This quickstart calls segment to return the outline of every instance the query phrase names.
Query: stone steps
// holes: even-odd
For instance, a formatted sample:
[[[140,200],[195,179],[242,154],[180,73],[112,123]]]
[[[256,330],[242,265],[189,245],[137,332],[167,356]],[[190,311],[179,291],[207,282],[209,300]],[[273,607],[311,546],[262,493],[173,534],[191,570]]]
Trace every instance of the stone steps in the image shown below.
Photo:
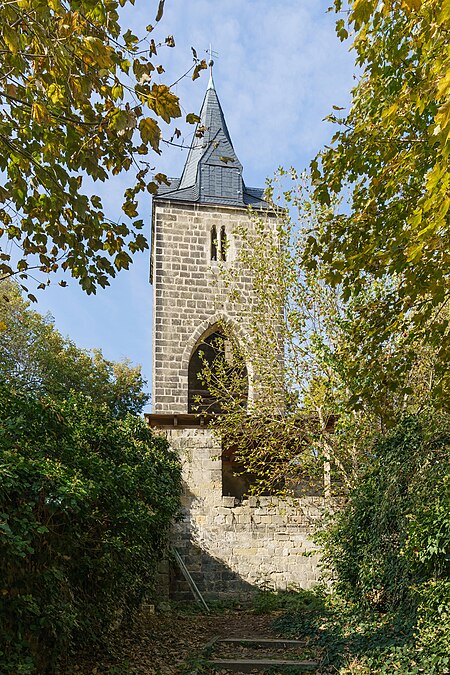
[[[284,649],[300,648],[305,646],[305,641],[297,640],[261,638],[222,638],[216,637],[206,645],[205,652],[213,655],[207,659],[210,668],[226,670],[233,673],[272,672],[278,671],[283,672],[307,673],[315,671],[319,665],[319,661],[291,658],[274,658],[255,654],[255,658],[234,658],[214,657],[215,648],[222,646],[232,647],[242,647],[259,649],[263,648],[268,650],[273,649],[277,650]]]
[[[287,673],[290,671],[286,670],[295,668],[296,673],[304,672],[305,673],[315,671],[320,663],[313,661],[277,660],[262,658],[264,659],[210,659],[207,664],[214,668],[227,670],[236,673],[248,673],[265,671],[269,671],[273,672],[274,669],[282,669]]]
[[[245,645],[257,647],[274,647],[278,648],[303,647],[306,641],[302,640],[286,639],[276,639],[260,637],[256,638],[219,638],[208,644],[214,644],[218,643],[222,644],[239,645]]]

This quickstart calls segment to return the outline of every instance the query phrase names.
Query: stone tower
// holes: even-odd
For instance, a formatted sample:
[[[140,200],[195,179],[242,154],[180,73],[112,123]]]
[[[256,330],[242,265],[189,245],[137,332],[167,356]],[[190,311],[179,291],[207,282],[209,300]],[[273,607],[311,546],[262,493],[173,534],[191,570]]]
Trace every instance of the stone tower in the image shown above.
[[[221,290],[218,269],[220,265],[232,265],[238,243],[233,232],[236,228],[250,223],[247,207],[267,208],[262,189],[246,188],[242,175],[242,166],[235,153],[211,75],[201,112],[198,128],[204,131],[195,134],[181,178],[170,180],[170,185],[161,187],[153,205],[152,260],[152,281],[154,286],[153,361],[153,409],[155,413],[189,413],[188,369],[193,347],[222,319],[235,326],[236,333],[245,334],[242,307],[234,307]],[[241,283],[248,284],[247,294],[251,293],[250,285],[244,278]]]
[[[221,266],[233,266],[240,245],[235,232],[243,227],[253,227],[248,206],[263,211],[268,221],[275,217],[269,210],[261,188],[247,188],[243,180],[242,166],[235,152],[211,75],[200,115],[200,121],[181,176],[161,187],[153,202],[152,226],[151,279],[154,291],[153,326],[153,414],[146,416],[150,425],[165,434],[182,459],[184,487],[183,502],[184,520],[175,526],[173,541],[201,591],[218,596],[249,591],[264,583],[281,589],[293,585],[310,586],[317,578],[316,557],[310,553],[313,546],[307,536],[318,513],[319,499],[312,497],[295,505],[282,504],[270,497],[246,498],[241,482],[234,476],[230,458],[222,453],[221,442],[204,423],[204,419],[194,412],[193,400],[206,400],[207,392],[199,390],[197,373],[199,345],[207,349],[209,336],[214,336],[224,321],[230,326],[238,344],[247,341],[247,315],[245,306],[252,301],[252,279],[243,274],[238,280],[242,303],[231,299],[217,271]],[[251,375],[251,364],[247,364],[247,370]],[[181,590],[178,583],[172,589]]]

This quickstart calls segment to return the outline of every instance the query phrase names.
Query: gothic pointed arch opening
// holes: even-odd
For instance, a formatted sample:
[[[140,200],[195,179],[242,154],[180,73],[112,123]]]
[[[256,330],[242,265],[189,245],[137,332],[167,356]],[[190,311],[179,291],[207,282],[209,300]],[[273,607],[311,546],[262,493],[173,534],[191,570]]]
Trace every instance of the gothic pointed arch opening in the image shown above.
[[[236,340],[226,334],[220,325],[216,324],[208,329],[198,341],[193,350],[189,361],[188,372],[188,412],[224,413],[234,403],[247,406],[249,388],[247,367],[242,357]]]

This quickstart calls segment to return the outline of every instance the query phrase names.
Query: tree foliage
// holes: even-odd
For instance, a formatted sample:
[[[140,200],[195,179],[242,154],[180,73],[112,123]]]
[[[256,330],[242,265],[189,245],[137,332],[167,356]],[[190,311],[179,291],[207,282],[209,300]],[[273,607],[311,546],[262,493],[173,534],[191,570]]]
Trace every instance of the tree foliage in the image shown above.
[[[118,421],[106,404],[96,405],[81,395],[70,394],[62,403],[46,398],[38,400],[28,394],[13,392],[0,385],[2,424],[0,436],[0,667],[1,673],[22,674],[53,672],[57,665],[65,672],[63,663],[70,650],[106,645],[154,587],[157,564],[162,554],[172,519],[177,514],[180,485],[179,462],[162,438],[154,437],[144,421],[131,415]]]
[[[90,397],[94,403],[106,403],[115,417],[124,417],[127,413],[138,414],[149,399],[148,395],[143,389],[146,383],[142,376],[140,366],[133,366],[127,361],[113,362],[104,358],[100,350],[89,351],[80,349],[69,339],[62,336],[54,327],[52,317],[44,317],[29,308],[30,302],[23,300],[18,284],[3,281],[0,297],[0,379],[16,391],[26,391],[35,396],[45,395],[60,401],[72,390]]]
[[[345,299],[342,285],[331,281],[329,266],[318,259],[314,265],[304,265],[312,240],[311,232],[319,232],[340,207],[338,201],[324,206],[317,198],[308,176],[282,170],[277,179],[269,183],[266,198],[272,199],[274,214],[252,213],[251,226],[238,227],[234,233],[237,253],[233,265],[223,265],[219,277],[229,291],[230,300],[245,304],[245,325],[240,335],[232,325],[223,325],[222,330],[234,347],[231,360],[226,359],[226,350],[222,350],[212,364],[204,363],[203,376],[208,388],[221,403],[223,413],[211,421],[220,433],[224,444],[235,448],[236,456],[251,478],[255,490],[267,492],[287,491],[297,493],[312,490],[338,493],[353,486],[371,463],[373,439],[380,433],[385,433],[407,413],[417,413],[431,403],[438,355],[435,349],[423,345],[416,349],[413,368],[406,369],[399,356],[402,341],[394,338],[381,354],[361,353],[358,341],[361,305],[367,306],[390,288],[388,280],[368,279],[365,288]],[[237,375],[250,373],[250,403],[241,395],[245,388]],[[239,293],[239,279],[252,279],[252,293],[244,298]],[[234,378],[229,377],[230,369],[234,370]],[[361,398],[361,390],[369,393]]]
[[[148,398],[142,390],[144,383],[139,368],[132,368],[128,362],[116,363],[105,360],[99,351],[83,351],[56,330],[50,316],[44,317],[29,309],[29,302],[22,299],[18,285],[7,280],[0,298],[0,574],[0,672],[15,674],[53,672],[58,665],[64,673],[64,658],[70,650],[93,644],[106,646],[154,587],[158,563],[164,551],[171,522],[178,512],[180,485],[180,463],[163,438],[154,436],[143,420],[136,416]]]
[[[252,477],[254,490],[267,492],[323,490],[329,495],[331,483],[351,485],[363,465],[368,437],[382,426],[387,402],[368,401],[360,412],[355,411],[348,405],[359,385],[349,371],[349,347],[352,304],[343,301],[341,291],[324,280],[322,265],[306,270],[303,263],[310,231],[335,207],[321,205],[313,196],[308,175],[299,177],[294,170],[285,172],[268,186],[267,199],[273,199],[273,214],[253,212],[250,224],[237,228],[234,233],[237,251],[233,266],[223,265],[221,277],[229,291],[230,299],[245,305],[245,326],[241,335],[237,335],[232,324],[221,327],[234,346],[231,363],[235,376],[234,380],[229,378],[230,363],[226,364],[226,352],[212,364],[204,363],[203,376],[209,389],[220,402],[224,413],[213,420],[225,443],[236,448],[238,459]],[[244,388],[237,375],[250,372],[251,402],[241,395]],[[252,279],[252,293],[247,297],[240,297],[239,278]]]
[[[168,123],[181,116],[179,100],[168,85],[160,82],[163,66],[154,62],[162,46],[174,47],[174,39],[170,35],[158,45],[153,36],[154,26],[148,24],[142,37],[119,25],[119,6],[135,0],[14,0],[0,5],[0,51],[1,55],[0,102],[2,109],[0,124],[0,169],[4,175],[0,192],[0,233],[9,243],[0,256],[0,279],[17,273],[24,279],[30,270],[37,269],[47,275],[59,269],[69,271],[87,293],[94,293],[97,286],[105,287],[118,270],[129,267],[132,253],[148,248],[138,213],[137,195],[146,189],[153,193],[165,176],[157,173],[153,181],[146,177],[151,166],[145,158],[148,152],[160,153],[161,121]],[[135,182],[125,192],[123,206],[124,220],[107,218],[99,195],[89,196],[81,191],[86,180],[103,181],[131,168],[135,173]],[[207,65],[194,55],[193,78]],[[156,23],[163,17],[163,0],[158,5]]]
[[[362,71],[353,93],[349,113],[336,112],[328,118],[338,127],[330,147],[325,148],[311,164],[316,196],[322,203],[329,203],[337,194],[344,197],[341,208],[322,221],[321,228],[313,232],[304,259],[305,266],[314,266],[319,259],[328,267],[327,278],[331,283],[342,284],[344,297],[359,296],[360,304],[354,327],[355,332],[356,362],[370,355],[374,363],[379,358],[379,383],[394,364],[398,371],[390,381],[401,387],[415,360],[418,345],[425,343],[438,351],[434,387],[442,402],[446,398],[450,336],[448,328],[450,180],[448,168],[450,145],[450,59],[448,48],[450,25],[450,4],[448,0],[355,0],[345,5],[341,0],[333,4],[339,13],[348,7],[348,17],[337,21],[337,34],[345,40],[351,32],[356,61]],[[379,293],[367,299],[361,293],[373,279],[382,281]],[[382,363],[386,349],[394,351],[396,357]],[[361,397],[367,396],[370,390],[361,388]]]

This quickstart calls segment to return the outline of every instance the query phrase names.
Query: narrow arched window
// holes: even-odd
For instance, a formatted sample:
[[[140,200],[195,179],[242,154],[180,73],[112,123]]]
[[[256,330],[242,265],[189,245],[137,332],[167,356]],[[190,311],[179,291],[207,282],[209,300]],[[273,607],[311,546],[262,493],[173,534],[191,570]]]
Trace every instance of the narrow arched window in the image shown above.
[[[210,256],[212,261],[217,261],[218,255],[217,229],[214,225],[211,230],[211,237]]]
[[[227,255],[227,239],[226,230],[224,225],[222,225],[220,233],[220,256],[222,261],[226,261]]]

